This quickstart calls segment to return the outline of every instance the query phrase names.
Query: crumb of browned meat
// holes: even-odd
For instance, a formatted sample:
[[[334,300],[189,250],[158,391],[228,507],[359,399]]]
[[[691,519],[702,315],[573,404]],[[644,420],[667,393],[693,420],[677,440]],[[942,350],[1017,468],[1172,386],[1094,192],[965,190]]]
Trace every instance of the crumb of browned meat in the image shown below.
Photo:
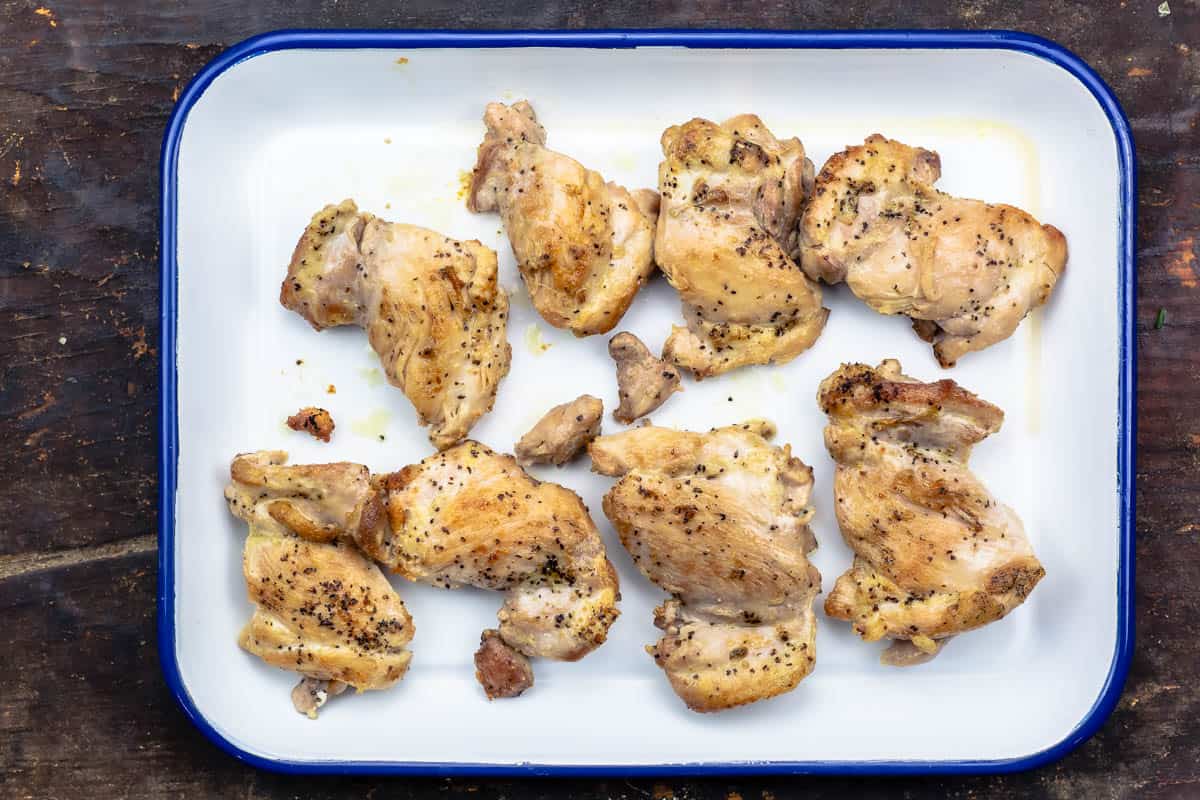
[[[336,426],[329,411],[322,408],[312,407],[305,407],[287,419],[287,426],[293,430],[306,432],[316,438],[326,442],[330,442],[330,436]]]

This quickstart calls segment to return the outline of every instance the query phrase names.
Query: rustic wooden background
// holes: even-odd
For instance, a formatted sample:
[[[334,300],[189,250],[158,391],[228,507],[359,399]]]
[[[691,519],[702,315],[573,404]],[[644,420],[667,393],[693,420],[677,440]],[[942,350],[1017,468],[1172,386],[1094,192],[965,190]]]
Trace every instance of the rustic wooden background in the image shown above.
[[[655,7],[641,0],[542,5],[524,0],[480,0],[452,9],[432,3],[208,0],[196,3],[59,0],[0,2],[0,539],[0,795],[13,798],[263,796],[539,797],[569,793],[577,797],[762,799],[799,794],[815,799],[848,793],[863,797],[1200,797],[1200,640],[1192,630],[1200,611],[1200,427],[1197,379],[1200,368],[1200,276],[1196,259],[1200,220],[1200,8],[1195,0],[1171,0],[1168,15],[1152,0],[1093,2],[1087,0],[872,3],[865,0],[668,3]],[[809,28],[931,27],[1020,29],[1058,40],[1091,63],[1118,93],[1136,133],[1140,173],[1137,654],[1124,698],[1099,735],[1058,764],[1024,775],[976,778],[536,781],[480,781],[295,778],[254,771],[221,753],[184,719],[161,679],[155,642],[156,412],[158,386],[158,153],[165,121],[188,78],[225,47],[258,32],[287,27],[577,28],[625,26]],[[1107,265],[1076,264],[1076,279]],[[1153,325],[1160,308],[1167,312],[1163,328]]]

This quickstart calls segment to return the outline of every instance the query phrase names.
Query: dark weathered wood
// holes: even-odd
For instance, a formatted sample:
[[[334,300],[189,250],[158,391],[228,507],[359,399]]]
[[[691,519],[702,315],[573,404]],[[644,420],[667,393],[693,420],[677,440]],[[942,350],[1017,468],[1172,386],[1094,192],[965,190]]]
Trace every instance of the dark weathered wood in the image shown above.
[[[505,0],[434,8],[432,3],[211,0],[196,4],[50,1],[0,3],[0,445],[0,673],[0,794],[6,797],[245,796],[435,796],[725,798],[884,796],[1200,797],[1200,644],[1191,629],[1200,612],[1200,285],[1196,238],[1200,233],[1200,16],[1195,0],[1172,0],[1170,16],[1159,16],[1157,0],[1034,3],[993,0],[874,4],[865,0],[646,4],[629,0],[555,7]],[[211,747],[176,708],[159,675],[154,637],[155,416],[157,384],[157,158],[162,131],[177,92],[202,65],[225,46],[257,32],[284,27],[606,27],[1001,27],[1031,31],[1060,41],[1088,60],[1118,92],[1134,127],[1140,161],[1138,555],[1138,651],[1125,697],[1100,734],[1061,763],[1029,774],[962,779],[534,782],[400,781],[288,778],[250,770]],[[1072,264],[1077,278],[1106,265]],[[1165,328],[1152,326],[1159,307],[1168,311]]]

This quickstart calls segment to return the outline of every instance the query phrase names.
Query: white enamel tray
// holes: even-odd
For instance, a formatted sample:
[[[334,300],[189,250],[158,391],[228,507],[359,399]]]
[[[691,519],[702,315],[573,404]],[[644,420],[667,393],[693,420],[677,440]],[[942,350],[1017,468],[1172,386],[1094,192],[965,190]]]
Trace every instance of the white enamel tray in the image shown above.
[[[1132,157],[1128,128],[1112,95],[1085,65],[1053,44],[1015,33],[713,33],[457,34],[275,33],[234,47],[205,69],[184,95],[167,132],[163,156],[163,335],[160,626],[164,673],[187,713],[218,745],[255,764],[292,771],[585,774],[620,773],[995,771],[1030,767],[1062,755],[1097,729],[1120,694],[1132,642]],[[1071,247],[1068,268],[1053,297],[1008,340],[943,371],[903,319],[877,316],[841,287],[824,290],[830,321],[816,346],[786,366],[750,368],[687,387],[652,417],[657,424],[702,429],[764,415],[815,473],[817,566],[827,589],[851,561],[832,514],[831,463],[823,447],[815,387],[842,362],[898,357],[908,373],[927,380],[950,377],[1006,410],[1004,429],[978,446],[971,466],[1023,519],[1047,575],[1028,601],[1003,621],[955,640],[935,662],[907,671],[878,665],[881,644],[866,644],[820,612],[816,671],[789,695],[713,716],[686,711],[642,647],[658,638],[651,612],[663,595],[638,574],[599,508],[610,480],[589,474],[586,458],[568,469],[536,468],[534,473],[577,490],[592,510],[622,580],[622,614],[605,645],[577,664],[535,663],[536,686],[517,700],[487,702],[473,676],[472,653],[500,603],[496,594],[396,584],[416,622],[411,671],[395,689],[331,701],[315,723],[297,715],[288,698],[295,678],[238,650],[234,639],[251,612],[239,569],[245,526],[228,514],[221,495],[233,454],[266,447],[288,450],[294,463],[351,460],[389,471],[431,454],[403,393],[387,385],[361,330],[315,331],[276,300],[292,248],[314,210],[347,197],[380,216],[482,241],[500,253],[501,281],[511,295],[512,370],[472,436],[504,452],[546,409],[586,391],[615,407],[615,376],[603,335],[579,340],[542,322],[531,308],[497,216],[468,214],[460,190],[484,130],[480,118],[487,101],[530,99],[548,132],[549,145],[631,188],[655,185],[661,131],[690,118],[756,112],[778,136],[800,136],[818,169],[828,155],[877,131],[940,152],[948,192],[1018,205],[1064,231]],[[677,296],[660,277],[637,297],[621,324],[657,350],[680,312]],[[339,425],[330,445],[285,429],[283,419],[305,404],[328,407]]]

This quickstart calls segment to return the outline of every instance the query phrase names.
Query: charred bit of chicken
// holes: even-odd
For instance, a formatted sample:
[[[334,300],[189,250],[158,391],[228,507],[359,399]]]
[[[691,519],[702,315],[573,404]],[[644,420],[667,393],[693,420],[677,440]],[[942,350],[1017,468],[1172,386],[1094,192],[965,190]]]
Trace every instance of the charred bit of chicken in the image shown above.
[[[286,423],[291,430],[306,432],[315,438],[328,443],[335,426],[332,416],[326,409],[314,407],[305,407],[287,419]]]

